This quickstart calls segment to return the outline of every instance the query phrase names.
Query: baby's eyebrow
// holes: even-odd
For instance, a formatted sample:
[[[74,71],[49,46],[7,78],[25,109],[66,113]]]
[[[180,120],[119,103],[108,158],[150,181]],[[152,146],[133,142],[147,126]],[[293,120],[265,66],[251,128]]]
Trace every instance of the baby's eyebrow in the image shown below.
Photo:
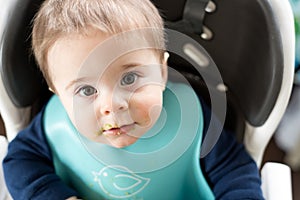
[[[82,77],[71,81],[65,88],[65,90],[69,90],[74,84],[81,82],[85,82],[90,78],[86,77]]]
[[[123,67],[121,68],[126,69],[136,67],[144,65],[140,63],[128,63],[121,66]]]

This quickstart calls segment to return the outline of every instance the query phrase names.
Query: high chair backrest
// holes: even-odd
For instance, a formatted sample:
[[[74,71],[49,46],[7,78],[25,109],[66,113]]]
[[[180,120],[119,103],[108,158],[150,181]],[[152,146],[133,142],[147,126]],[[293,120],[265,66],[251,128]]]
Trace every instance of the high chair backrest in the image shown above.
[[[222,76],[223,83],[216,82],[212,85],[206,83],[208,88],[225,89],[228,101],[228,110],[226,118],[226,125],[237,133],[239,138],[243,138],[247,149],[256,161],[259,166],[263,156],[264,149],[275,130],[286,108],[291,91],[293,78],[293,68],[295,60],[295,35],[292,12],[288,1],[270,0],[238,1],[240,0],[204,1],[182,0],[176,2],[178,10],[162,9],[162,12],[167,19],[167,25],[187,34],[201,44],[208,52],[216,64]],[[170,65],[178,66],[180,70],[191,72],[195,67],[179,58],[172,59],[171,55]],[[156,4],[163,6],[168,4],[168,0],[158,0]],[[207,3],[205,7],[205,12],[197,12],[203,7],[203,3]],[[196,88],[200,86],[197,82]]]
[[[244,137],[247,148],[259,165],[261,161],[264,149],[276,127],[286,107],[291,92],[294,64],[294,34],[292,14],[287,0],[225,0],[219,1],[197,0],[179,0],[175,2],[168,0],[153,0],[154,4],[159,8],[166,21],[166,27],[183,32],[203,46],[208,52],[216,64],[224,82],[204,83],[201,79],[201,73],[205,73],[205,69],[198,70],[192,55],[188,55],[191,59],[187,61],[179,56],[171,53],[169,65],[186,75],[196,89],[204,93],[204,98],[211,102],[208,88],[212,88],[217,93],[226,92],[228,103],[228,110],[226,114],[226,125]],[[1,108],[1,115],[8,116],[9,120],[13,120],[16,113],[24,113],[24,108],[33,108],[31,112],[35,113],[50,96],[46,84],[37,68],[30,50],[31,21],[43,0],[14,0],[3,3],[1,15],[1,27],[0,62],[2,83],[6,89],[0,91],[8,98]],[[13,130],[11,134],[12,139],[18,130]],[[25,120],[23,125],[17,128],[22,128],[29,121]],[[7,125],[12,123],[4,119]],[[8,111],[6,105],[12,107]],[[30,115],[27,110],[25,115]],[[13,112],[13,117],[9,114]]]

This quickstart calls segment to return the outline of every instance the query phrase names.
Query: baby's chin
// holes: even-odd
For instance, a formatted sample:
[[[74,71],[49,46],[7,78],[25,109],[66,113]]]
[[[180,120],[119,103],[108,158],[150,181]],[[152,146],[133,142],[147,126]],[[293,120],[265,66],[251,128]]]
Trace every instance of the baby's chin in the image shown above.
[[[109,143],[109,145],[114,147],[117,148],[124,148],[131,145],[135,143],[138,139],[137,137],[134,137],[126,135],[121,135],[121,136],[111,139],[113,138],[108,139]]]

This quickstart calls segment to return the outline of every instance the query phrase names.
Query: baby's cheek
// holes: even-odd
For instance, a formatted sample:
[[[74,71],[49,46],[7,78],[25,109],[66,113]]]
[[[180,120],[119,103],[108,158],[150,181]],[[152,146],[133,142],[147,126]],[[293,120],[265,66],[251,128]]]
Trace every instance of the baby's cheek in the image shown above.
[[[131,99],[131,104],[130,102],[131,108],[131,117],[136,121],[143,123],[146,123],[143,125],[145,125],[149,124],[154,122],[152,121],[156,121],[160,114],[162,106],[162,100],[161,96],[157,95],[158,96],[150,96],[146,95],[141,98],[137,97]]]
[[[90,139],[94,137],[96,133],[99,128],[95,114],[95,112],[91,109],[81,109],[81,110],[74,113],[73,119],[70,120],[74,123],[73,124],[80,133]]]

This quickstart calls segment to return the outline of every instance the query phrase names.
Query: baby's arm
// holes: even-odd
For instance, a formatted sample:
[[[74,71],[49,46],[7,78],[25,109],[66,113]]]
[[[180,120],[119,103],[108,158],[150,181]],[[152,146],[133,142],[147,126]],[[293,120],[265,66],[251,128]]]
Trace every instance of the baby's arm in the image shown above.
[[[263,199],[261,188],[261,181],[258,169],[256,164],[248,154],[244,148],[244,146],[236,143],[233,137],[230,136],[229,133],[222,133],[222,134],[218,142],[214,148],[206,157],[202,159],[203,169],[217,199],[229,199],[233,200],[250,199]]]
[[[68,200],[81,200],[76,197],[77,196],[72,196],[72,197],[65,199]]]
[[[202,169],[217,199],[228,199],[232,200],[251,199],[263,199],[261,188],[261,181],[258,168],[256,164],[246,151],[243,145],[238,143],[233,133],[229,132],[223,131],[217,143],[209,154],[205,157],[201,159]],[[204,109],[205,130],[208,126],[208,121],[210,118],[210,110],[205,106]],[[212,123],[216,126],[220,125],[217,119],[213,117],[214,122]]]
[[[4,173],[7,185],[13,199],[66,199],[73,196],[78,196],[78,194],[72,189],[63,183],[59,177],[55,173],[51,153],[44,135],[42,125],[42,116],[40,113],[32,122],[29,127],[19,133],[15,139],[9,144],[8,153],[3,162]]]

